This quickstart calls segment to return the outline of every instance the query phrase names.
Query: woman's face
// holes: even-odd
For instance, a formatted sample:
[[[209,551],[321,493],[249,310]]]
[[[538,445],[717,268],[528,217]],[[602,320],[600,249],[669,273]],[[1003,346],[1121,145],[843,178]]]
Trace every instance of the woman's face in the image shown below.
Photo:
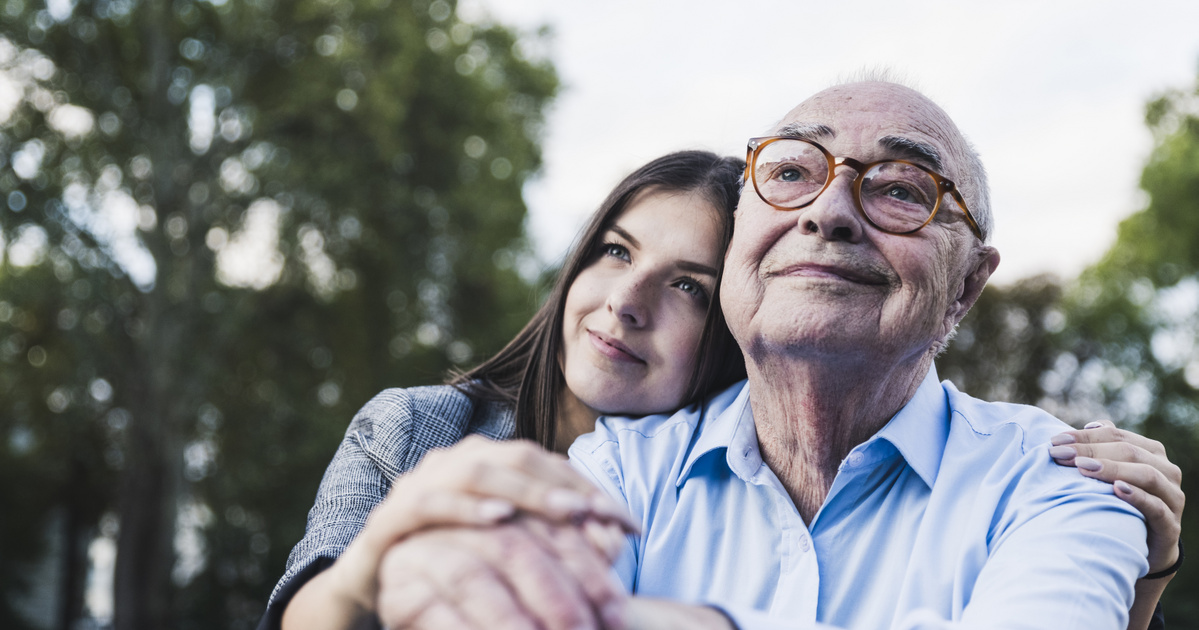
[[[693,370],[708,305],[712,299],[721,255],[719,212],[705,197],[694,193],[661,192],[651,189],[640,192],[602,237],[589,262],[570,286],[565,303],[563,331],[563,369],[566,385],[582,404],[600,414],[644,415],[676,409],[681,405]]]

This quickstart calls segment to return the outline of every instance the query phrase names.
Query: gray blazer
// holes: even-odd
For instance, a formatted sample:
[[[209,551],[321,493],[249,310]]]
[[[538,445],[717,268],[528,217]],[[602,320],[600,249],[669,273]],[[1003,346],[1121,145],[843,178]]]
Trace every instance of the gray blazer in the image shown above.
[[[477,401],[451,386],[430,386],[404,389],[388,389],[375,396],[354,417],[320,484],[314,505],[309,513],[304,537],[292,550],[283,576],[275,587],[258,630],[279,629],[284,608],[301,586],[335,560],[362,529],[371,510],[384,499],[396,477],[412,469],[430,450],[451,446],[469,434],[479,434],[496,440],[511,439],[515,430],[512,406],[501,403]]]

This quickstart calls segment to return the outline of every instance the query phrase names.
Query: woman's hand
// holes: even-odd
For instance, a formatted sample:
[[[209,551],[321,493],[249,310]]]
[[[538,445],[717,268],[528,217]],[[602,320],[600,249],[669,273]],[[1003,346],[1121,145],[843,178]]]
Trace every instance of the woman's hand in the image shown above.
[[[421,530],[441,526],[492,526],[522,511],[555,522],[570,522],[587,518],[631,532],[636,529],[625,509],[574,471],[564,457],[546,451],[528,441],[497,442],[470,435],[451,448],[430,452],[412,471],[396,479],[385,500],[374,509],[360,533],[331,567],[304,585],[285,609],[283,624],[286,630],[308,627],[350,627],[339,620],[352,621],[376,610],[379,566],[386,551],[398,541]]]
[[[1110,421],[1090,422],[1084,429],[1067,431],[1052,438],[1050,453],[1058,464],[1077,467],[1083,475],[1114,484],[1116,496],[1137,508],[1144,516],[1148,530],[1149,572],[1156,572],[1171,567],[1178,559],[1178,548],[1185,497],[1181,489],[1181,469],[1168,460],[1164,447],[1160,442],[1118,428]]]
[[[633,532],[635,527],[625,509],[573,470],[564,457],[544,450],[530,442],[522,441],[497,442],[473,435],[465,438],[454,447],[430,452],[413,471],[397,479],[387,497],[372,513],[363,532],[376,548],[385,549],[405,535],[427,527],[445,525],[491,525],[508,518],[519,510],[557,523],[587,516],[621,524]]]

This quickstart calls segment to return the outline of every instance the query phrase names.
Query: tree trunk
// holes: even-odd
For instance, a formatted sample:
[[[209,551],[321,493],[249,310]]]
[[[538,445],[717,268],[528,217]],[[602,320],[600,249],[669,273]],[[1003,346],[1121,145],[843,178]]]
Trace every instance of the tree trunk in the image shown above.
[[[58,626],[59,630],[70,630],[83,613],[88,567],[87,554],[88,534],[95,526],[89,517],[88,498],[79,494],[87,492],[86,484],[87,468],[83,462],[73,459],[65,504],[66,510],[62,534],[63,553],[61,578],[59,590],[61,594]]]
[[[174,300],[168,287],[177,263],[161,233],[144,241],[157,263],[156,287],[141,295],[136,313],[141,325],[130,331],[137,359],[125,372],[132,418],[127,430],[126,465],[119,503],[120,525],[114,583],[114,630],[157,630],[174,626],[170,615],[174,590],[171,574],[174,563],[174,539],[182,472],[181,415],[186,406],[181,400],[188,358],[185,308]],[[141,96],[143,111],[142,135],[148,142],[154,170],[154,203],[161,225],[181,198],[172,174],[175,166],[192,157],[186,147],[185,111],[166,101],[174,53],[168,35],[172,27],[170,3],[159,0],[145,1],[140,17],[146,80]]]

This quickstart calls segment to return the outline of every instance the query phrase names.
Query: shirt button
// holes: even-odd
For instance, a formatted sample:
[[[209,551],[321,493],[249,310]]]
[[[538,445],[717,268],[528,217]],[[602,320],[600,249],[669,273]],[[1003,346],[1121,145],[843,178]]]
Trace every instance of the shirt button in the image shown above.
[[[858,451],[854,451],[849,455],[848,459],[848,463],[852,466],[856,466],[860,465],[863,459],[862,453]]]
[[[808,537],[805,536],[801,538],[801,548],[803,552],[808,552],[810,549],[810,543]]]

